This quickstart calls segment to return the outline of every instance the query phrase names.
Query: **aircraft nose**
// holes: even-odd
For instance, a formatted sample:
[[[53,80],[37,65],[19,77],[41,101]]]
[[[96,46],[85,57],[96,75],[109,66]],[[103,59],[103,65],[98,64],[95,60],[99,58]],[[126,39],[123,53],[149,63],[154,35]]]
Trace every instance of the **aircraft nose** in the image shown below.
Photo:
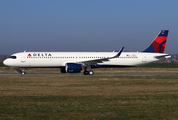
[[[7,59],[3,61],[3,64],[7,66],[10,64],[8,60]]]

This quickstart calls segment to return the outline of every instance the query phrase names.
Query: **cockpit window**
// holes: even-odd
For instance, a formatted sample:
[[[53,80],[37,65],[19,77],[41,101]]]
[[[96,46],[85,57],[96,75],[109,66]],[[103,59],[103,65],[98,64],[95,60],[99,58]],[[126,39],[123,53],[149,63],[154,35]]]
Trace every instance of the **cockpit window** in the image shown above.
[[[9,58],[16,59],[16,56],[12,56]]]

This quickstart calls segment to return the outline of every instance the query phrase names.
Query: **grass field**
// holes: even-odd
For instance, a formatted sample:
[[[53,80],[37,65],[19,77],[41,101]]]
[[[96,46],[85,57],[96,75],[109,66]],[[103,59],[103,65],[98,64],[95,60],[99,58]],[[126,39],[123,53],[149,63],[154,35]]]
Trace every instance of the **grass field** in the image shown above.
[[[0,76],[0,119],[26,120],[37,119],[56,120],[54,119],[65,120],[133,120],[178,120],[178,76],[174,75],[173,77],[171,74],[176,74],[177,69],[154,69],[134,68],[126,69],[113,69],[113,71],[126,74],[135,73],[148,73],[146,74],[165,73],[169,75],[165,76],[115,76],[111,77],[105,76],[45,76]],[[103,70],[104,74],[112,70],[109,69],[96,69],[94,72],[100,74]],[[53,71],[60,72],[57,69]],[[45,73],[42,68],[42,73]],[[8,69],[12,72],[14,70]],[[3,71],[1,68],[1,73]]]

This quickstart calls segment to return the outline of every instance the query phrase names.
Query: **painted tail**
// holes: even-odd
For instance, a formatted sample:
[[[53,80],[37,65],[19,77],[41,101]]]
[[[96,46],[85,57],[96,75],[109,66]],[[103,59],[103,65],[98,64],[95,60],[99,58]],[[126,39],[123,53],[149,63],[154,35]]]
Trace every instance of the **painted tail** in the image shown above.
[[[169,30],[162,30],[158,35],[153,41],[149,47],[145,50],[142,52],[146,52],[159,53],[164,53],[164,51],[166,44],[168,33]]]

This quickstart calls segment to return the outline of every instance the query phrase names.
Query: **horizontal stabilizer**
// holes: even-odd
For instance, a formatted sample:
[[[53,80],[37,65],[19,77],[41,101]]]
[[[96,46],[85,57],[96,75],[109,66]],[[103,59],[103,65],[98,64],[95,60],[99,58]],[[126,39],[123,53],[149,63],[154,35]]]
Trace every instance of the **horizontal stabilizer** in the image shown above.
[[[171,58],[172,54],[167,54],[165,55],[157,56],[154,58],[160,59],[164,59]]]

